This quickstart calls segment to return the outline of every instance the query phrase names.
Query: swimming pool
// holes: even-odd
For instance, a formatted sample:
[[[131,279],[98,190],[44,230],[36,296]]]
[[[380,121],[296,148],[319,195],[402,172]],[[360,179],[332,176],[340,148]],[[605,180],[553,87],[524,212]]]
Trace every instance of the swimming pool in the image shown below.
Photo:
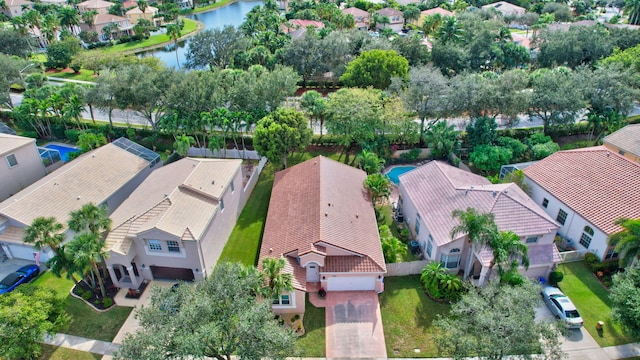
[[[398,185],[399,183],[399,176],[416,168],[416,166],[415,166],[409,165],[411,166],[396,166],[390,169],[386,174],[386,175],[394,184]]]
[[[69,156],[72,152],[73,153],[81,151],[79,149],[75,147],[56,144],[48,144],[43,147],[45,148],[58,151],[60,153],[62,161],[65,162],[69,161]]]

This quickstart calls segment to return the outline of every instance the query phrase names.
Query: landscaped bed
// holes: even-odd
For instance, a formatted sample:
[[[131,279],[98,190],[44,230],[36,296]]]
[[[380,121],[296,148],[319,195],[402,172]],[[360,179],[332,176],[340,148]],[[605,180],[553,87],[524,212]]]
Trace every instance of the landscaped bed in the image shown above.
[[[611,317],[611,304],[608,291],[585,266],[582,261],[573,263],[561,264],[557,269],[564,273],[564,279],[559,283],[559,287],[572,301],[576,306],[584,322],[584,327],[602,347],[620,345],[633,342],[633,339],[624,332],[621,326],[613,321]],[[598,321],[604,321],[604,327],[602,331],[596,330],[596,325]]]
[[[115,306],[105,312],[97,312],[81,300],[73,297],[69,293],[74,284],[73,281],[63,278],[59,278],[49,272],[45,272],[32,283],[40,286],[54,290],[60,297],[66,297],[67,301],[66,309],[71,318],[67,328],[62,331],[67,334],[93,339],[111,342],[133,309],[128,307]]]
[[[446,315],[450,308],[449,304],[435,302],[428,298],[417,275],[398,277],[385,277],[385,290],[380,296],[380,305],[388,357],[399,357],[403,358],[416,357],[435,357],[439,355],[434,341],[435,329],[433,323],[438,315]]]

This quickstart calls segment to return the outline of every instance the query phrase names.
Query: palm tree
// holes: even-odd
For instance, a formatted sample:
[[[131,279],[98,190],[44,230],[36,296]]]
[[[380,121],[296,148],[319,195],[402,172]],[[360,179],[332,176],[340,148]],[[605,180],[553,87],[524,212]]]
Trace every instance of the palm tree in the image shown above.
[[[180,25],[176,23],[177,24],[168,24],[166,28],[167,32],[167,35],[172,39],[174,43],[174,47],[176,55],[176,59],[178,68],[180,68],[180,65],[178,55],[178,47],[177,42],[181,35],[181,30],[182,30]]]
[[[146,0],[137,0],[137,5],[140,10],[141,11],[142,11],[143,15],[143,17],[148,6],[148,2],[147,4]]]
[[[111,220],[108,215],[108,210],[106,206],[97,206],[92,203],[84,204],[81,209],[70,212],[70,219],[68,223],[70,229],[77,233],[88,232],[98,235],[111,230]]]
[[[365,188],[369,191],[373,204],[375,205],[386,200],[390,196],[391,192],[391,183],[389,178],[379,173],[375,173],[377,174],[368,175],[363,184]]]
[[[282,292],[293,290],[293,281],[292,274],[288,273],[284,273],[280,272],[284,269],[286,262],[283,257],[277,258],[271,258],[267,257],[262,260],[262,272],[265,279],[265,286],[262,290],[265,298],[276,299]]]
[[[193,137],[182,134],[182,135],[178,137],[174,143],[174,148],[177,153],[183,157],[186,157],[191,146],[195,141]]]
[[[610,236],[608,240],[610,246],[615,246],[615,251],[619,253],[619,261],[621,266],[635,266],[636,263],[640,254],[640,219],[635,219],[621,218],[615,221],[615,224],[620,225],[623,229],[623,230]]]
[[[34,244],[34,247],[38,250],[48,246],[55,254],[59,254],[58,246],[64,241],[65,235],[61,232],[64,230],[64,226],[53,217],[37,217],[32,221],[31,225],[26,227],[24,241],[26,243]]]
[[[640,0],[625,0],[623,9],[626,15],[628,13],[628,23],[632,25],[640,25]]]
[[[85,128],[80,121],[82,114],[84,110],[84,104],[80,99],[78,95],[75,94],[70,97],[68,101],[63,107],[62,111],[64,119],[71,119],[75,120],[77,124],[80,129],[84,129]]]
[[[459,219],[459,224],[454,227],[451,231],[451,237],[455,238],[458,234],[467,233],[468,242],[472,245],[469,252],[464,274],[464,279],[468,278],[472,267],[472,257],[478,248],[489,246],[492,238],[498,231],[497,227],[494,220],[494,215],[491,213],[481,213],[470,207],[464,211],[459,209],[452,211],[452,217]]]
[[[53,14],[47,14],[43,19],[41,32],[49,44],[57,39],[57,35],[60,24],[57,17]]]
[[[75,265],[73,260],[73,256],[66,251],[66,247],[63,245],[58,248],[59,252],[55,256],[48,260],[46,265],[54,275],[60,278],[64,272],[66,274],[66,278],[72,280],[75,284],[79,284],[79,280],[73,275],[78,272]]]
[[[462,36],[464,32],[462,26],[455,17],[446,17],[444,21],[438,28],[436,32],[436,38],[444,45],[450,42],[454,44],[458,44],[462,40]]]
[[[436,159],[447,159],[457,146],[458,142],[458,134],[455,130],[454,125],[448,125],[447,120],[441,120],[432,126],[424,132],[424,142],[431,150],[431,155]]]
[[[443,296],[440,292],[440,282],[444,279],[447,274],[447,270],[446,270],[441,262],[436,261],[432,261],[426,266],[421,270],[420,280],[424,285],[429,294],[435,298],[440,298]]]
[[[105,242],[99,234],[85,231],[75,236],[72,241],[67,244],[66,249],[73,254],[73,262],[77,269],[82,269],[85,276],[91,278],[92,287],[95,288],[95,282],[97,280],[102,296],[106,297],[106,291],[98,263],[108,257],[109,253],[105,249]]]
[[[92,28],[93,25],[95,20],[95,16],[97,15],[97,11],[96,10],[92,10],[90,11],[89,11],[82,13],[81,18],[84,23],[90,28]]]
[[[364,170],[369,175],[373,174],[378,173],[384,168],[385,160],[378,157],[376,153],[365,150],[363,150],[361,154],[360,153],[356,159],[356,163],[357,161],[359,167]]]
[[[443,22],[443,18],[441,14],[435,14],[428,16],[423,20],[422,29],[424,32],[426,36],[428,36],[435,32],[440,26]]]
[[[71,33],[75,35],[75,26],[78,26],[80,23],[80,16],[79,11],[72,7],[61,7],[58,12],[58,17],[60,21],[60,25],[68,28]]]
[[[509,266],[509,270],[515,270],[521,264],[527,269],[529,265],[529,260],[527,254],[528,248],[522,241],[518,235],[512,231],[499,232],[499,234],[491,239],[489,245],[493,251],[493,258],[491,266],[497,265],[497,271],[500,278],[505,272],[505,265]]]

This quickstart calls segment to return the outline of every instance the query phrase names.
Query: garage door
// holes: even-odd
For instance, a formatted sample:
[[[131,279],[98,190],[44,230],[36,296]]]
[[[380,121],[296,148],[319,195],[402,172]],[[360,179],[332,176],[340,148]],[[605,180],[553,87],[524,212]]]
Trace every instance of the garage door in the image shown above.
[[[353,277],[332,277],[328,278],[327,287],[327,291],[345,291],[368,290],[375,290],[375,285],[376,277],[372,276],[355,276]]]
[[[8,247],[10,252],[11,257],[19,259],[32,260],[34,260],[34,257],[33,252],[35,251],[33,247],[31,246],[24,246],[12,244],[9,244]]]
[[[154,278],[155,279],[179,280],[190,281],[194,281],[194,275],[191,269],[154,266],[150,266],[151,271]]]

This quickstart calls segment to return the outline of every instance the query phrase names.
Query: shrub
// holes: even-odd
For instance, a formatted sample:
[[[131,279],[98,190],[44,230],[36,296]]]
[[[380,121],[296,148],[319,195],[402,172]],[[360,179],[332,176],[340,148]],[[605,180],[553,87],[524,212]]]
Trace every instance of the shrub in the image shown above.
[[[523,276],[515,269],[511,269],[503,274],[500,278],[500,283],[509,285],[514,286],[519,286],[523,285],[525,280]]]
[[[73,143],[77,143],[79,136],[81,133],[81,131],[74,129],[69,129],[64,131],[65,138],[70,142]]]
[[[108,308],[112,306],[113,304],[113,300],[110,298],[103,298],[102,300],[102,304],[104,308]]]
[[[404,161],[409,162],[414,162],[418,159],[422,152],[422,150],[418,148],[414,148],[405,153],[400,154],[400,158]]]
[[[85,291],[83,291],[81,295],[82,298],[87,301],[93,296],[93,292],[89,290]]]
[[[552,271],[549,276],[549,283],[553,286],[557,286],[557,284],[563,280],[564,276],[564,275],[562,272],[558,271]]]
[[[597,271],[597,266],[600,262],[599,258],[594,254],[589,252],[585,254],[585,256],[584,261],[586,266],[590,271],[595,272]]]

